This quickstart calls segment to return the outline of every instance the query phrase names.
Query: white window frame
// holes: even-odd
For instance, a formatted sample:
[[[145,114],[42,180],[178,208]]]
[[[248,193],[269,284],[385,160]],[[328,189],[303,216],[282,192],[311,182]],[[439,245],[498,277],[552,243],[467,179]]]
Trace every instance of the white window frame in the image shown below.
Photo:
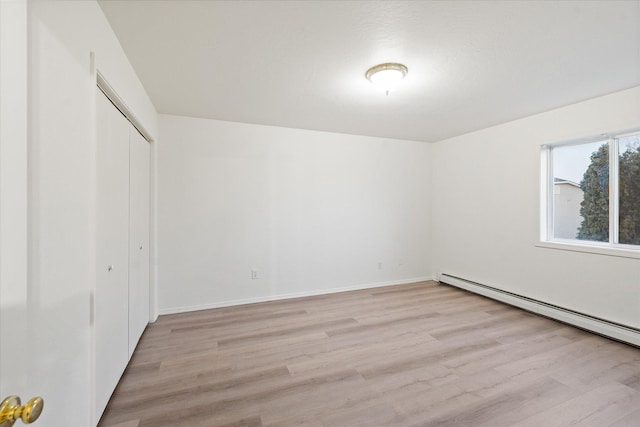
[[[640,134],[640,127],[619,132],[605,133],[592,137],[562,142],[541,145],[540,204],[540,240],[536,246],[546,248],[593,253],[604,255],[634,258],[640,259],[640,245],[619,244],[619,178],[618,174],[619,154],[619,139],[628,136]],[[554,193],[553,150],[558,147],[565,147],[573,145],[580,145],[600,141],[607,142],[609,146],[609,187],[610,191],[609,204],[609,242],[602,242],[573,239],[563,239],[554,237],[553,223],[554,213],[554,204],[553,197]]]

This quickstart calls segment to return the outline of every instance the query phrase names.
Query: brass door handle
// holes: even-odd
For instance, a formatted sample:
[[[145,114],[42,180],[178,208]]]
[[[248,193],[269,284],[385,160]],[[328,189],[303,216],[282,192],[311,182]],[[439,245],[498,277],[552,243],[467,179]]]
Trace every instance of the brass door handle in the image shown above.
[[[43,398],[35,397],[30,400],[22,407],[20,397],[14,396],[9,396],[0,403],[0,427],[10,427],[14,424],[16,420],[21,419],[26,425],[35,422],[39,417],[42,412],[44,404]]]

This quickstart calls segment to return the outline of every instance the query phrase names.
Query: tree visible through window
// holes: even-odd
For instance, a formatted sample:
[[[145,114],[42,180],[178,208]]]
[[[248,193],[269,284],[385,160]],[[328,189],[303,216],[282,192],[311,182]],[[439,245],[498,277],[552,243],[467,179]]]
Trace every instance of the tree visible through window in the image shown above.
[[[607,242],[611,244],[640,245],[640,133],[621,136],[612,136],[605,139],[570,145],[560,145],[548,147],[550,163],[550,178],[552,178],[553,198],[549,194],[548,205],[551,223],[549,238],[599,242]]]
[[[580,183],[580,187],[583,192],[583,200],[581,203],[580,214],[582,218],[581,226],[578,228],[577,238],[582,240],[609,241],[609,144],[603,144],[596,152],[591,155],[591,161]]]
[[[640,245],[640,134],[619,139],[619,242],[625,244]]]

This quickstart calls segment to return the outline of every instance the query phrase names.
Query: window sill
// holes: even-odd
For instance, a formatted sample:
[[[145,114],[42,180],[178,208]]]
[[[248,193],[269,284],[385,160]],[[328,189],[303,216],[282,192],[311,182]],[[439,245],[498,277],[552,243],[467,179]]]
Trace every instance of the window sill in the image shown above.
[[[549,241],[541,241],[536,244],[536,247],[561,250],[597,254],[601,255],[619,257],[636,259],[640,259],[640,249],[628,249],[623,247],[599,246],[569,242]]]

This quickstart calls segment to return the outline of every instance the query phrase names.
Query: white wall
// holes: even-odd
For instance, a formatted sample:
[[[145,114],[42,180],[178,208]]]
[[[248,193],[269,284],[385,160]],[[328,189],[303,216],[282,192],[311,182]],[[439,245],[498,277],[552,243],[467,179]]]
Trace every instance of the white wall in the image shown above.
[[[433,148],[433,249],[436,273],[446,273],[631,326],[640,327],[640,260],[535,247],[539,238],[540,148],[542,144],[595,135],[605,132],[632,128],[640,125],[640,88],[635,88],[436,143]]]
[[[31,335],[27,337],[31,346],[30,375],[33,392],[44,396],[45,409],[38,424],[49,426],[90,426],[91,368],[91,350],[90,317],[91,295],[95,282],[95,211],[95,160],[94,109],[95,84],[90,75],[90,52],[95,52],[97,66],[152,133],[157,134],[157,115],[151,103],[97,3],[90,1],[31,1],[29,5],[29,43],[30,47],[29,98],[29,219],[30,323]]]
[[[423,143],[171,116],[160,114],[159,177],[158,221],[159,231],[159,301],[161,313],[313,293],[393,282],[405,282],[431,277],[429,183],[430,145]],[[251,280],[251,269],[258,269],[259,279]]]

